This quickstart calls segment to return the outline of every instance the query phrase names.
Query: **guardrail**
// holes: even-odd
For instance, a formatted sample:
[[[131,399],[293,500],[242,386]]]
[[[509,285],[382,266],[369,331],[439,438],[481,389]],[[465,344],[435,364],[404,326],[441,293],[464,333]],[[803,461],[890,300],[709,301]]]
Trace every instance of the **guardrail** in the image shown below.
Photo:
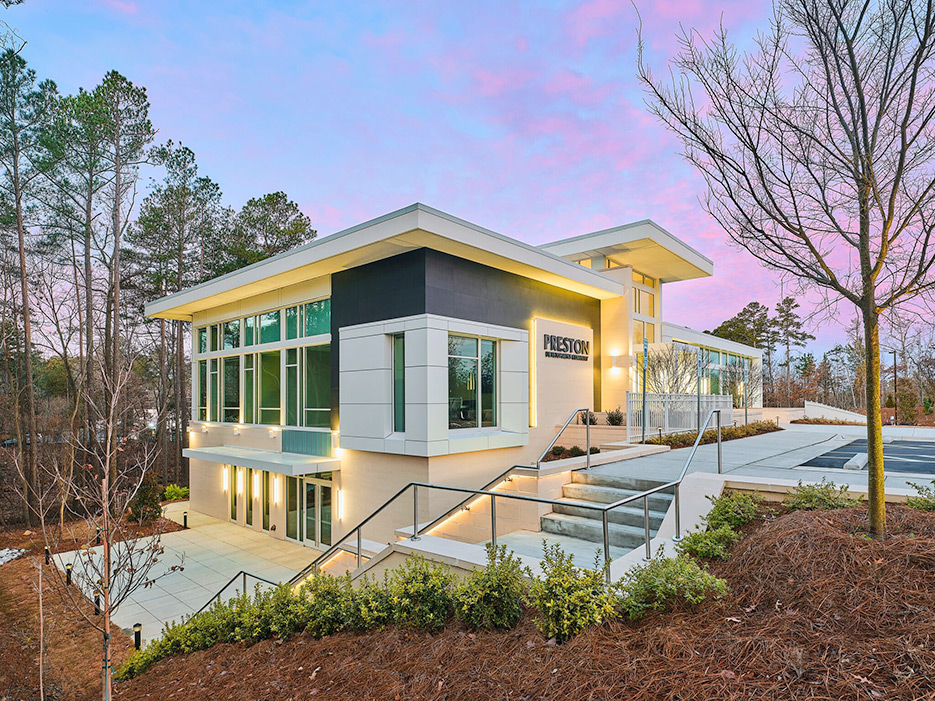
[[[549,444],[536,461],[536,469],[540,469],[543,459],[552,448],[565,430],[576,417],[583,412],[585,415],[586,437],[586,449],[587,453],[586,464],[586,469],[590,468],[591,458],[590,423],[590,408],[581,408],[574,411],[554,437]]]
[[[208,608],[214,601],[218,600],[227,589],[240,578],[242,579],[241,593],[246,593],[247,577],[275,587],[281,584],[242,570],[230,579],[214,596],[197,611],[195,615],[199,614]]]
[[[675,540],[681,540],[680,503],[679,488],[696,454],[704,433],[711,421],[712,417],[716,417],[717,438],[717,459],[718,473],[722,473],[723,467],[721,439],[721,409],[712,409],[708,414],[689,453],[685,463],[677,479],[603,506],[579,504],[580,508],[601,512],[603,537],[603,547],[606,569],[606,578],[610,579],[610,561],[609,514],[612,510],[642,499],[645,543],[644,560],[651,560],[651,532],[649,514],[649,498],[655,494],[670,489],[674,489],[675,522]],[[411,481],[355,527],[348,532],[357,534],[357,562],[359,567],[361,562],[362,534],[363,527],[405,493],[412,489],[413,525],[411,540],[418,541],[422,532],[435,525],[443,516],[436,519],[423,529],[419,525],[419,489],[459,493],[468,495],[460,504],[447,511],[446,516],[472,498],[486,496],[490,498],[491,532],[491,542],[495,547],[497,543],[497,499],[509,499],[553,506],[567,505],[567,502],[535,496],[460,487]],[[316,571],[338,550],[345,549],[346,536],[341,542],[332,546],[290,580],[289,585],[295,585]],[[511,468],[496,481],[503,478],[516,468]]]

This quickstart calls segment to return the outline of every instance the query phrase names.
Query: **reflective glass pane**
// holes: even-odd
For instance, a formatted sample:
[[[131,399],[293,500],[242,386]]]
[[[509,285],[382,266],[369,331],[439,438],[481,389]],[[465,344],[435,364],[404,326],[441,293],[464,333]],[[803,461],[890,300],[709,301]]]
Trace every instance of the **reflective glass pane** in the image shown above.
[[[228,487],[230,495],[230,519],[236,521],[237,519],[237,467],[230,465],[226,466],[228,472]]]
[[[478,339],[469,337],[454,336],[450,335],[448,341],[449,350],[448,352],[449,356],[455,356],[477,358],[477,348]]]
[[[328,546],[332,544],[331,530],[332,520],[332,491],[331,487],[321,485],[319,489],[321,501],[320,528],[320,544]]]
[[[232,349],[239,348],[240,344],[240,319],[229,321],[223,324],[223,347],[226,349]]]
[[[496,406],[496,379],[497,367],[496,342],[489,340],[481,340],[481,427],[491,427],[497,425]]]
[[[393,353],[393,387],[394,391],[393,400],[394,422],[394,432],[405,432],[405,350],[404,335],[400,334],[393,337],[394,348]]]
[[[298,327],[298,307],[295,306],[287,308],[285,311],[286,323],[286,339],[294,339],[298,337],[299,328]]]
[[[240,356],[223,358],[223,411],[222,422],[238,422],[240,418],[239,410],[240,406]]]
[[[281,340],[281,316],[279,311],[259,315],[259,321],[260,329],[259,334],[260,338],[258,342],[263,343],[277,342]]]
[[[219,350],[218,325],[213,325],[209,327],[210,337],[210,350],[213,351]]]
[[[330,298],[305,304],[304,307],[304,336],[312,336],[326,333],[330,333]]]
[[[305,494],[305,532],[309,541],[315,541],[316,525],[316,502],[315,500],[316,484],[312,482],[305,482],[304,486]]]
[[[449,361],[449,429],[468,428],[477,427],[477,360],[451,357]]]
[[[286,476],[286,536],[292,539],[301,540],[299,508],[299,502],[300,498],[298,488],[298,479],[294,477]]]
[[[207,419],[208,376],[208,368],[206,359],[198,362],[198,387],[199,391],[198,400],[198,419],[203,421]]]
[[[280,351],[273,351],[259,354],[259,423],[266,424],[280,424]]]
[[[250,346],[256,344],[256,336],[255,332],[256,324],[256,317],[251,317],[244,318],[244,346]]]
[[[287,350],[286,365],[286,400],[286,424],[292,426],[298,426],[299,398],[299,391],[300,391],[298,366],[297,361],[297,349],[293,348]]]
[[[253,469],[245,469],[245,522],[247,526],[253,526],[253,505],[254,493],[253,486],[254,476],[256,473]]]
[[[244,421],[247,423],[255,423],[255,372],[254,368],[255,358],[254,354],[244,355]]]
[[[270,524],[271,479],[270,473],[267,471],[262,472],[262,508],[263,510],[262,525],[263,530],[269,530]]]
[[[209,406],[208,417],[210,421],[217,421],[219,412],[219,360],[215,358],[210,360],[210,378],[209,401]]]
[[[330,427],[331,386],[330,381],[330,344],[305,347],[304,391],[305,425],[311,427],[319,427],[326,428]]]
[[[197,330],[197,344],[198,352],[203,353],[207,352],[208,343],[207,342],[207,329],[203,327],[198,329]]]

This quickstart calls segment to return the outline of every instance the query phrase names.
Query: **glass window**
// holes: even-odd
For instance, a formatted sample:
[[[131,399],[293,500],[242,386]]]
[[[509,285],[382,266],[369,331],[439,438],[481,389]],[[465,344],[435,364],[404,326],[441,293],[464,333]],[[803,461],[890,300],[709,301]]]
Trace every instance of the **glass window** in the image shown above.
[[[259,316],[259,342],[264,343],[277,342],[281,340],[281,315],[279,311],[266,313]]]
[[[259,403],[259,419],[258,423],[263,424],[276,425],[280,424],[280,351],[259,353],[259,389],[258,393]]]
[[[648,340],[649,344],[655,343],[655,324],[649,323],[647,322],[645,325],[645,333]]]
[[[257,342],[256,335],[256,317],[251,317],[244,318],[244,345],[249,346],[253,345]]]
[[[207,330],[205,327],[197,328],[196,336],[197,334],[197,352],[202,353],[206,353],[208,348],[207,335]]]
[[[332,523],[332,487],[324,485],[319,485],[319,490],[321,502],[320,527],[320,543],[329,547],[332,543],[331,527]]]
[[[495,341],[452,335],[449,339],[449,429],[496,426],[496,345]]]
[[[269,471],[263,471],[262,476],[262,508],[263,512],[262,517],[262,529],[268,531],[270,527],[270,509],[271,493],[270,483],[271,479]]]
[[[213,325],[209,327],[210,345],[209,347],[211,351],[215,351],[219,350],[220,346],[219,335],[219,325]]]
[[[299,425],[299,393],[300,389],[298,355],[298,349],[294,348],[290,348],[286,350],[286,365],[285,369],[286,375],[285,399],[286,403],[285,420],[286,425],[293,426]]]
[[[240,421],[240,356],[231,356],[223,359],[223,404],[222,421],[235,423]]]
[[[305,532],[309,541],[314,541],[316,532],[317,509],[316,498],[317,484],[307,479],[304,484],[305,520]]]
[[[496,344],[493,340],[481,340],[481,427],[488,427],[496,426],[497,422],[496,409],[496,391],[497,363]]]
[[[244,356],[244,421],[247,423],[255,423],[256,419],[255,412],[255,389],[256,385],[255,364],[255,354],[249,354]]]
[[[330,333],[330,298],[309,303],[304,305],[304,336],[313,336],[321,334]]]
[[[299,333],[299,321],[298,323],[299,310],[298,306],[288,307],[285,311],[286,323],[286,339],[294,339],[298,337]]]
[[[237,319],[223,323],[223,345],[224,349],[234,349],[240,347],[240,320]]]
[[[217,421],[219,412],[219,360],[216,358],[210,360],[209,370],[210,374],[209,383],[209,404],[208,419],[211,421]]]
[[[225,467],[228,471],[228,485],[230,497],[230,519],[236,521],[238,516],[237,512],[238,508],[237,501],[237,468],[231,464]]]
[[[253,484],[255,477],[258,473],[252,469],[244,468],[246,474],[245,495],[245,522],[247,526],[253,526],[253,505],[254,493]]]
[[[198,420],[203,421],[207,420],[208,377],[208,364],[207,360],[202,360],[198,362],[198,393],[197,416]]]
[[[633,343],[634,349],[642,347],[644,335],[645,322],[637,320],[633,320]]]
[[[309,427],[330,428],[331,386],[330,344],[323,344],[304,348],[305,363],[304,374],[304,425]]]
[[[405,432],[405,343],[403,334],[393,335],[393,392],[394,432]]]
[[[299,517],[299,502],[300,498],[298,488],[299,486],[297,477],[286,476],[286,537],[291,539],[298,540],[302,539],[301,527],[302,523]]]

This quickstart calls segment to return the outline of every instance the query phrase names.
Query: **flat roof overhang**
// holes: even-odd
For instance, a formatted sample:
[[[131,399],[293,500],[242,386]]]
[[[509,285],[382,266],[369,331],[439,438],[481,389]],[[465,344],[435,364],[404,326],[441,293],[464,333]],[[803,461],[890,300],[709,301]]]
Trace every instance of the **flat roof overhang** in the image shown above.
[[[187,448],[183,450],[183,457],[268,471],[289,476],[299,476],[340,470],[340,458],[306,455],[224,445],[223,446],[196,448]]]
[[[694,279],[713,275],[713,262],[652,221],[645,220],[635,223],[608,229],[543,245],[542,249],[563,257],[577,260],[601,256],[606,257],[623,266],[628,266],[665,282],[671,282]]]
[[[570,261],[559,255],[496,233],[421,204],[415,204],[408,207],[334,234],[317,239],[305,245],[147,304],[146,313],[149,317],[190,320],[194,313],[393,256],[419,248],[430,248],[598,299],[608,299],[623,295],[625,290],[621,283]]]

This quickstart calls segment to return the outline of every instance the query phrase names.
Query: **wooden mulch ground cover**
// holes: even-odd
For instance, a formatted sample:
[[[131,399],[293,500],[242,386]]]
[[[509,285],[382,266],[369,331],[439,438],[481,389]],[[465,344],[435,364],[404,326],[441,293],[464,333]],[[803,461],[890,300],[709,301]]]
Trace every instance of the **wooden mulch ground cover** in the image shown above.
[[[92,628],[66,605],[52,567],[43,565],[45,543],[41,533],[20,528],[0,532],[0,548],[26,549],[25,553],[17,559],[0,566],[0,701],[25,701],[39,698],[39,637],[38,566],[44,567],[43,577],[45,633],[45,699],[79,701],[100,697],[101,661],[102,642],[100,633]],[[55,552],[75,549],[75,538],[81,545],[89,541],[89,526],[84,520],[66,523],[63,537]],[[132,639],[116,627],[112,627],[115,664],[120,664],[132,646]],[[178,524],[161,520],[134,530],[133,535],[150,533],[157,527],[162,533],[180,529]]]
[[[866,506],[837,511],[789,513],[754,524],[726,562],[713,564],[710,569],[730,582],[731,593],[725,600],[649,617],[637,625],[618,621],[593,629],[564,645],[551,645],[536,631],[528,614],[512,632],[473,634],[453,624],[438,636],[393,628],[368,634],[339,634],[317,641],[304,635],[285,642],[267,641],[253,646],[227,645],[162,661],[139,678],[117,686],[117,698],[128,699],[566,699],[935,699],[935,516],[895,505],[889,508],[890,538],[882,543],[868,539]]]

